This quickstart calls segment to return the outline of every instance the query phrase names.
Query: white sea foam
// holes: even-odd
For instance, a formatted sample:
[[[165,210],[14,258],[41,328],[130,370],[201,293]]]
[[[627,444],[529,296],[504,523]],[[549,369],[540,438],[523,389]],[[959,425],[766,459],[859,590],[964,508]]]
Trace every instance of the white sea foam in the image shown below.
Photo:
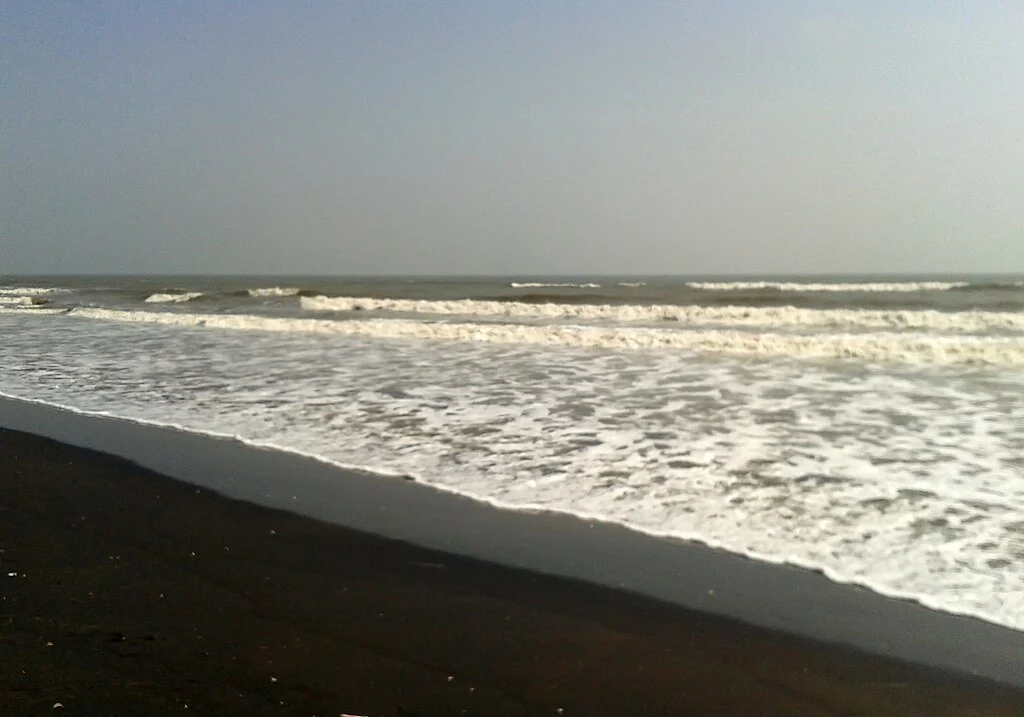
[[[914,282],[846,283],[813,283],[756,281],[750,282],[739,281],[735,282],[687,282],[686,286],[696,289],[719,291],[737,291],[773,289],[781,291],[806,292],[907,292],[942,291],[969,286],[968,282],[940,282],[936,281]]]
[[[945,333],[984,333],[994,331],[1024,332],[1024,312],[941,312],[933,310],[897,310],[809,309],[790,307],[631,305],[532,303],[467,300],[439,301],[316,296],[299,298],[302,308],[312,311],[349,311],[358,310],[462,316],[563,319],[627,322],[675,321],[695,325],[718,324],[751,327],[817,326],[835,328],[939,331]]]
[[[50,287],[8,287],[0,287],[0,296],[39,296],[51,294],[56,294],[69,293],[70,289]]]
[[[269,287],[267,288],[256,288],[248,289],[248,294],[254,298],[273,297],[286,297],[298,295],[300,288],[284,287]]]
[[[0,306],[18,307],[16,306],[31,307],[36,305],[33,300],[33,297],[29,296],[0,295]]]
[[[372,337],[539,345],[626,350],[671,350],[700,353],[716,353],[755,356],[795,356],[820,359],[853,358],[867,361],[1012,366],[1024,365],[1024,341],[1018,339],[897,333],[803,335],[715,330],[688,331],[672,329],[587,327],[560,325],[537,326],[525,325],[429,322],[396,319],[375,319],[359,321],[340,321],[282,318],[241,315],[124,311],[93,308],[78,308],[71,311],[74,316],[111,321],[154,323],[175,326],[243,330],[359,335]]]
[[[0,304],[0,314],[12,315],[19,314],[52,315],[67,313],[67,309],[59,309],[36,305],[21,305],[11,306]]]
[[[196,333],[156,324],[129,327],[122,322],[53,321],[24,315],[0,344],[0,390],[10,394],[138,420],[224,435],[391,475],[404,475],[508,509],[557,511],[625,525],[645,532],[694,540],[760,559],[821,570],[833,580],[864,585],[882,593],[1024,629],[1024,437],[1024,379],[1019,371],[883,369],[856,363],[812,364],[783,358],[754,362],[718,357],[711,361],[671,352],[580,351],[562,346],[378,340],[375,336],[337,336],[277,331]],[[77,350],[53,350],[57,340]]]
[[[152,294],[145,299],[145,303],[185,303],[201,297],[204,293],[200,292],[182,292],[180,293],[156,293]]]
[[[543,283],[527,282],[525,283],[513,282],[509,285],[514,288],[600,288],[602,285],[595,283],[584,283],[580,284],[574,283]]]

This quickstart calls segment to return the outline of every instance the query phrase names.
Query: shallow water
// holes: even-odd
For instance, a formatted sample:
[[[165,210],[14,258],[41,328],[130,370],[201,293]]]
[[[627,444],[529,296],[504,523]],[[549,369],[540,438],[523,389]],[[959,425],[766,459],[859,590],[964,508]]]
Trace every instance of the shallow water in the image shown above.
[[[622,524],[648,532],[693,539],[758,558],[819,569],[837,581],[853,582],[947,611],[974,615],[1024,630],[1024,377],[1012,362],[962,360],[962,353],[820,354],[790,350],[802,337],[776,317],[745,331],[759,347],[782,335],[790,349],[738,351],[708,341],[717,332],[685,318],[672,334],[698,337],[703,343],[537,341],[536,332],[600,332],[621,337],[645,330],[608,315],[587,326],[524,323],[526,308],[498,323],[463,312],[457,321],[418,316],[414,307],[405,318],[350,316],[308,319],[300,295],[261,291],[262,300],[291,302],[290,313],[151,311],[146,307],[80,308],[54,316],[22,305],[1,316],[0,392],[86,410],[229,435],[383,473],[401,474],[510,509],[562,511]],[[887,337],[889,342],[995,342],[1011,352],[1024,352],[1024,340],[1011,324],[981,335],[961,335],[946,322]],[[856,346],[855,340],[822,323],[808,340]],[[951,322],[976,320],[965,312]]]

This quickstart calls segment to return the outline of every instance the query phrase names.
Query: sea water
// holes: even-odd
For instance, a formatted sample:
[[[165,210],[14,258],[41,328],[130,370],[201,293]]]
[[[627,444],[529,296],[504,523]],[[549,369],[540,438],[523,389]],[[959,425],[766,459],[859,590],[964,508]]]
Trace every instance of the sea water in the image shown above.
[[[557,511],[700,542],[759,559],[821,570],[831,578],[1024,631],[1024,282],[1015,277],[820,277],[736,280],[650,277],[402,279],[92,277],[0,280],[0,393],[80,410],[232,437],[378,473],[383,481],[399,474],[511,510]]]

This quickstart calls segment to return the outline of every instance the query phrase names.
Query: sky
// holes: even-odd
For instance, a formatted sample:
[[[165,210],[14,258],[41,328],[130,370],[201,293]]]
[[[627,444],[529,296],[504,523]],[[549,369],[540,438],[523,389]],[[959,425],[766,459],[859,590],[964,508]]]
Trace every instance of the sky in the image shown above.
[[[1024,3],[1004,2],[681,0],[676,2],[520,1],[126,2],[0,0],[0,273],[435,274],[704,274],[1024,272]]]

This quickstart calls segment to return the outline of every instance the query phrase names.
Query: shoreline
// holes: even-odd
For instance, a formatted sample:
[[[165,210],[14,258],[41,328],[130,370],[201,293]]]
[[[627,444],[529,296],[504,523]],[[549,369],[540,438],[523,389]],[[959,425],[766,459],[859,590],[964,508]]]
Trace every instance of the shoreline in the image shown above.
[[[0,401],[0,426],[44,436],[69,444],[122,457],[154,472],[234,498],[438,551],[627,591],[671,604],[818,641],[988,679],[1024,688],[1024,633],[981,620],[932,610],[912,601],[886,597],[861,587],[836,583],[816,571],[763,562],[692,542],[656,537],[610,523],[592,522],[561,514],[509,511],[416,482],[343,470],[307,456],[255,447],[238,441],[120,419],[82,414],[37,403],[2,397]]]
[[[531,715],[699,714],[704,715],[1019,715],[1024,706],[1024,689],[784,634],[619,590],[453,555],[229,498],[152,472],[120,458],[21,432],[0,429],[0,549],[5,647],[0,653],[0,713],[52,712],[58,702],[68,711],[116,715],[180,713],[187,705],[190,714]]]

